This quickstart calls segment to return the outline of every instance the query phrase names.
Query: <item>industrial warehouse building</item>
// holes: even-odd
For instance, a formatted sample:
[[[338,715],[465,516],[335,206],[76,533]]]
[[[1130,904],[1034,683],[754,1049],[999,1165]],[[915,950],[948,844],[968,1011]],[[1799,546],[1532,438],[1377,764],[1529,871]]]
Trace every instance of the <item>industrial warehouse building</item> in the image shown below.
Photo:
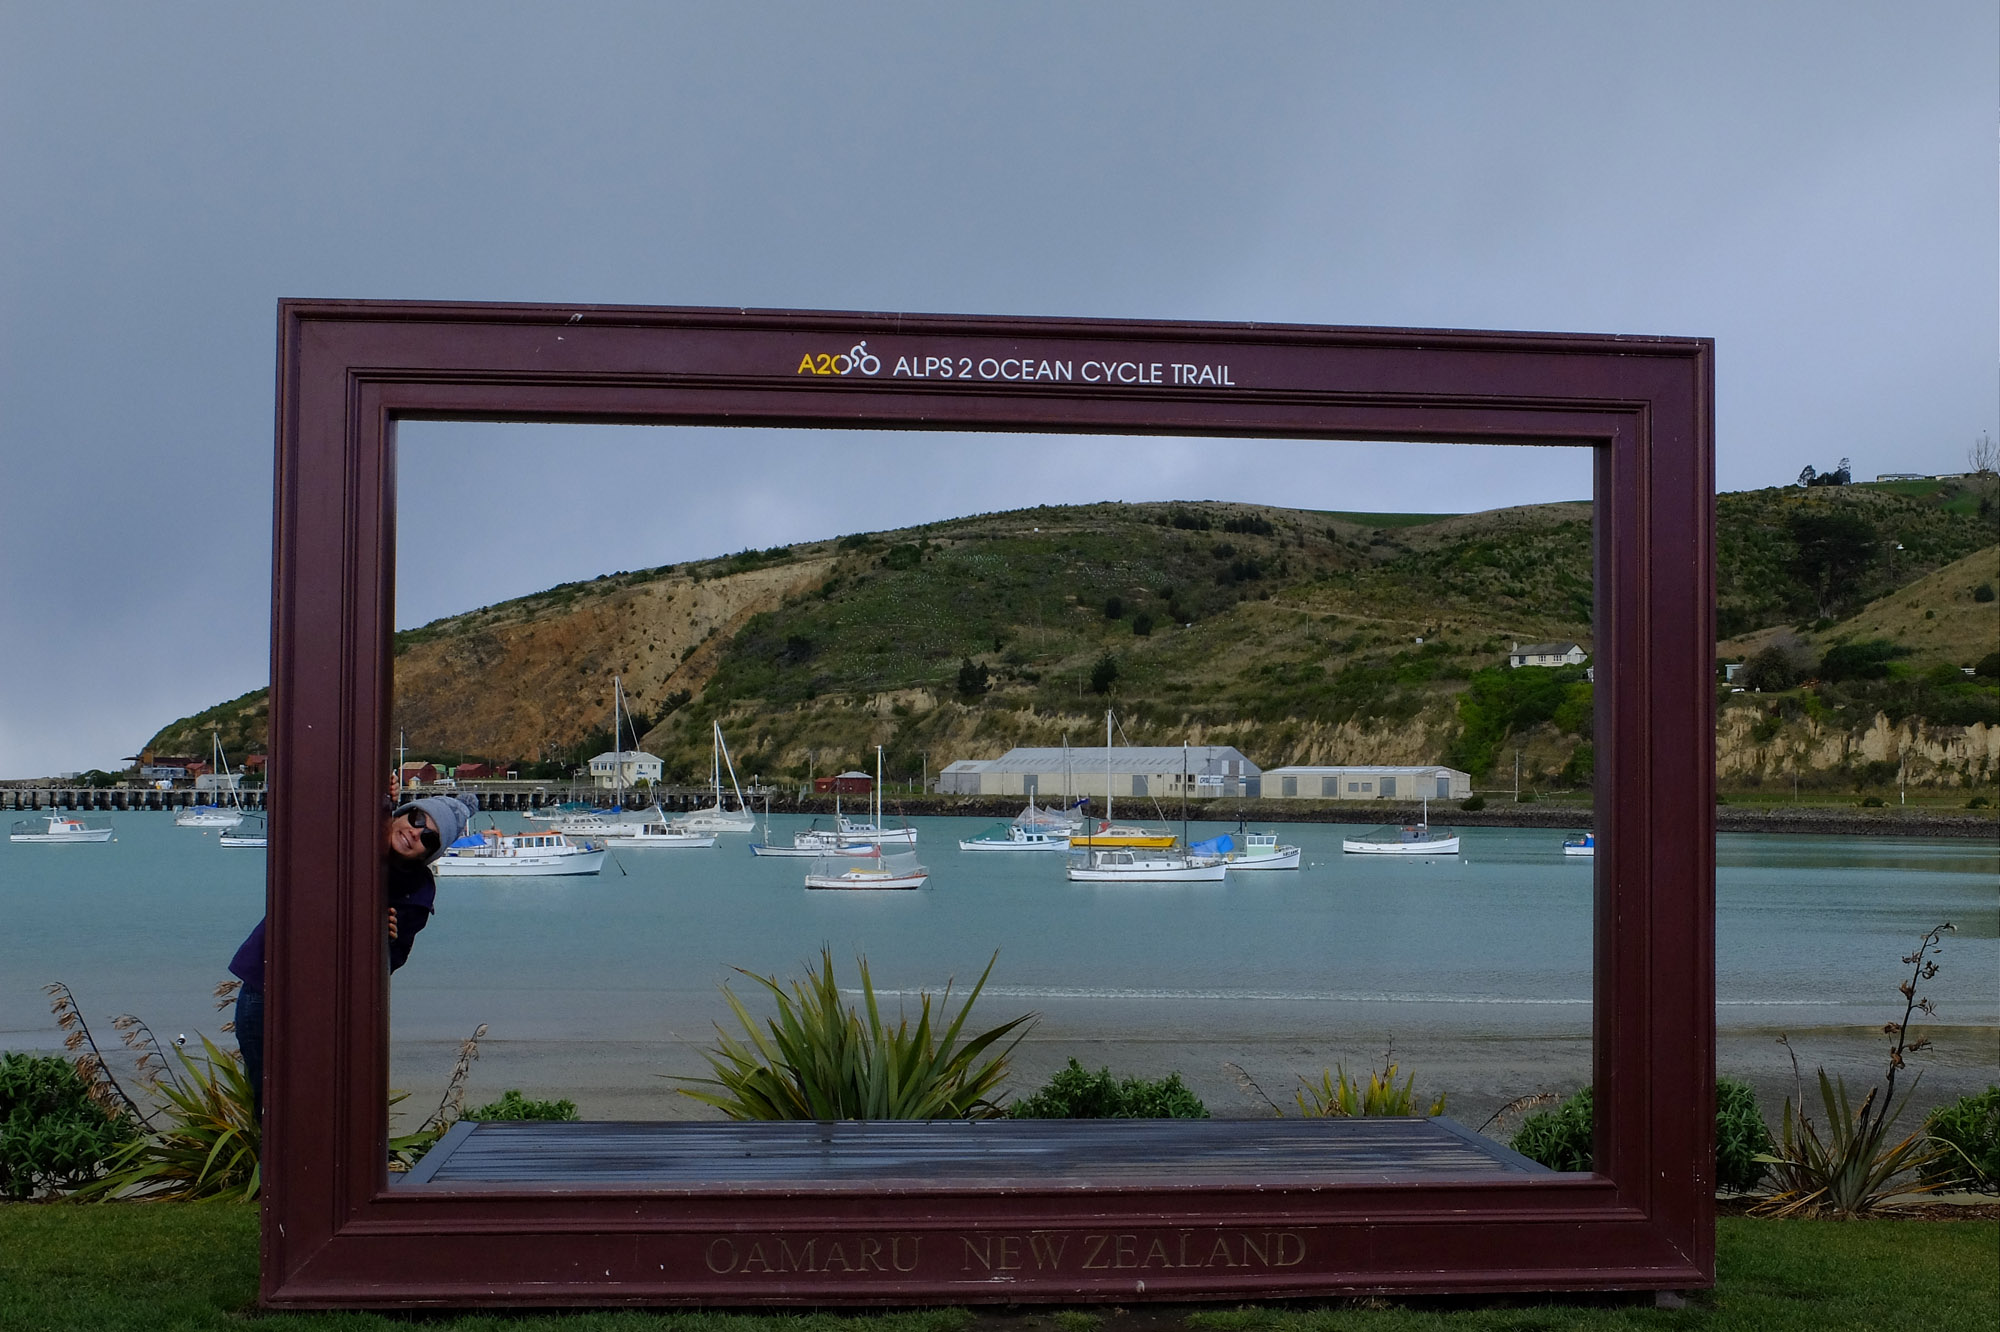
[[[1264,772],[1262,793],[1265,798],[1343,800],[1418,799],[1459,799],[1471,796],[1470,774],[1441,766],[1286,766]]]
[[[940,772],[936,790],[944,794],[1029,797],[1049,804],[1078,797],[1105,798],[1108,775],[1111,797],[1179,797],[1184,788],[1190,797],[1258,796],[1262,770],[1233,746],[1129,746],[1110,749],[1108,762],[1105,748],[1018,748],[996,759],[954,761]]]

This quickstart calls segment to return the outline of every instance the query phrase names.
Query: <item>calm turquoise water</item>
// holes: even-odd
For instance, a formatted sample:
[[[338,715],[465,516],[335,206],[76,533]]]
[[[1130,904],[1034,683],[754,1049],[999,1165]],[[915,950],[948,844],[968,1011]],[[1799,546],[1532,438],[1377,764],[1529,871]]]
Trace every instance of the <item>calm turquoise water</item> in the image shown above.
[[[393,987],[397,1040],[453,1039],[483,1020],[521,1040],[704,1038],[722,1011],[716,990],[737,968],[790,975],[827,945],[850,983],[856,955],[867,956],[879,991],[968,985],[999,949],[989,994],[1045,1014],[1045,1031],[1194,1040],[1340,1025],[1463,1035],[1590,1031],[1590,864],[1561,857],[1559,831],[1466,830],[1462,857],[1429,863],[1340,856],[1341,825],[1288,825],[1284,838],[1306,848],[1302,872],[1237,875],[1223,885],[1068,885],[1059,855],[960,854],[954,842],[990,825],[987,819],[920,820],[931,887],[911,893],[806,893],[801,882],[809,862],[751,858],[744,837],[725,838],[714,851],[621,851],[598,879],[445,882],[439,912]],[[1893,1000],[1899,960],[1925,928],[1948,918],[1958,924],[1934,989],[1941,1023],[2000,1025],[2000,850],[1980,842],[1737,835],[1719,839],[1718,1020],[1724,1028],[1880,1023]],[[264,853],[226,849],[163,814],[97,814],[119,831],[108,846],[0,847],[0,1048],[50,1048],[57,1040],[40,986],[65,980],[93,1018],[135,1011],[162,1032],[219,1028],[208,994],[262,909]],[[780,838],[807,820],[777,818]]]

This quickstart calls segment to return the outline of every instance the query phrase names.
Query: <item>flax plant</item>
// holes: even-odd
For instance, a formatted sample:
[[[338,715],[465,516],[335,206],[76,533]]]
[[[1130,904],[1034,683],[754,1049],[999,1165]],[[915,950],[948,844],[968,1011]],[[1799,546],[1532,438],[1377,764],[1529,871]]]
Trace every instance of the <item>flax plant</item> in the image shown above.
[[[1365,1088],[1357,1078],[1350,1079],[1340,1064],[1333,1070],[1323,1070],[1318,1084],[1301,1076],[1301,1088],[1295,1098],[1301,1114],[1308,1117],[1412,1117],[1417,1115],[1413,1071],[1398,1087],[1396,1080],[1399,1070],[1391,1049],[1385,1052],[1384,1068],[1378,1073],[1370,1071]],[[1444,1112],[1447,1096],[1442,1092],[1423,1114],[1434,1117]]]
[[[865,957],[858,959],[864,1003],[860,1012],[843,1002],[829,948],[822,948],[820,965],[786,990],[776,979],[737,969],[768,992],[778,1011],[761,1026],[726,983],[721,990],[746,1036],[740,1040],[717,1027],[718,1043],[703,1054],[715,1076],[691,1079],[679,1091],[738,1120],[910,1120],[992,1118],[1006,1114],[992,1099],[1006,1073],[1011,1052],[1038,1017],[1027,1013],[962,1041],[961,1030],[997,959],[997,951],[955,1015],[949,1015],[951,985],[947,984],[934,1025],[931,994],[921,993],[916,1025],[903,1016],[893,1027],[883,1021]]]
[[[1918,950],[1902,959],[1913,973],[1897,987],[1907,1004],[1901,1021],[1885,1024],[1882,1032],[1895,1038],[1890,1047],[1884,1085],[1870,1090],[1856,1110],[1841,1077],[1829,1078],[1823,1068],[1816,1070],[1820,1101],[1827,1125],[1824,1134],[1807,1112],[1804,1088],[1799,1086],[1797,1108],[1786,1098],[1777,1153],[1756,1158],[1768,1165],[1776,1186],[1771,1196],[1752,1209],[1756,1214],[1778,1216],[1829,1214],[1847,1219],[1884,1210],[1895,1195],[1933,1192],[1942,1184],[1913,1182],[1907,1177],[1932,1160],[1939,1148],[1919,1130],[1891,1143],[1890,1134],[1922,1074],[1918,1074],[1900,1100],[1896,1097],[1896,1075],[1906,1067],[1905,1056],[1930,1047],[1929,1038],[1910,1039],[1912,1014],[1935,1015],[1932,1000],[1918,997],[1918,986],[1938,975],[1939,965],[1930,955],[1939,949],[1942,934],[1956,928],[1948,921],[1923,935]],[[1795,1083],[1800,1081],[1797,1057],[1786,1037],[1779,1037],[1793,1060]]]
[[[104,1177],[76,1193],[80,1200],[118,1198],[136,1200],[252,1200],[259,1194],[261,1128],[255,1116],[249,1079],[237,1054],[217,1047],[205,1034],[200,1036],[203,1054],[199,1061],[178,1045],[172,1052],[181,1069],[176,1073],[162,1058],[146,1072],[152,1088],[164,1103],[156,1114],[165,1120],[113,1156]],[[160,1054],[156,1042],[149,1054]]]

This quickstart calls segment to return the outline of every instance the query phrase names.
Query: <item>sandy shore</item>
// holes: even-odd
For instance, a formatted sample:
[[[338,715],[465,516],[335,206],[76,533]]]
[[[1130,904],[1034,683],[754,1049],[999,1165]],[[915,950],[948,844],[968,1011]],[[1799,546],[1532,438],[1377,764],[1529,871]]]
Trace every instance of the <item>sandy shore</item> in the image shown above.
[[[1299,1079],[1339,1062],[1351,1073],[1381,1061],[1382,1047],[1359,1041],[1337,1043],[1291,1035],[1223,1043],[1042,1031],[1020,1044],[1015,1054],[1009,1092],[1025,1096],[1073,1057],[1090,1069],[1109,1067],[1115,1075],[1157,1077],[1177,1071],[1217,1118],[1270,1115],[1273,1101],[1293,1114]],[[718,1113],[676,1092],[676,1078],[705,1075],[700,1042],[554,1042],[487,1039],[468,1082],[468,1105],[496,1098],[508,1087],[535,1098],[572,1098],[586,1119],[637,1120],[716,1118]],[[1448,1114],[1477,1127],[1505,1103],[1529,1093],[1571,1093],[1591,1077],[1588,1036],[1545,1034],[1480,1037],[1414,1035],[1396,1040],[1395,1055],[1405,1074],[1414,1072],[1419,1096],[1449,1093]],[[2000,1028],[1940,1027],[1931,1030],[1936,1049],[1911,1058],[1911,1067],[1924,1073],[1908,1118],[1912,1129],[1931,1105],[1982,1089],[2000,1077]],[[1768,1120],[1775,1120],[1783,1099],[1793,1091],[1791,1062],[1772,1029],[1725,1030],[1718,1038],[1718,1070],[1756,1086]],[[1881,1078],[1884,1045],[1880,1032],[1847,1028],[1791,1031],[1808,1079],[1817,1063],[1844,1075],[1856,1094]],[[447,1042],[398,1042],[393,1051],[392,1086],[412,1092],[408,1105],[425,1114],[435,1105],[458,1049]]]

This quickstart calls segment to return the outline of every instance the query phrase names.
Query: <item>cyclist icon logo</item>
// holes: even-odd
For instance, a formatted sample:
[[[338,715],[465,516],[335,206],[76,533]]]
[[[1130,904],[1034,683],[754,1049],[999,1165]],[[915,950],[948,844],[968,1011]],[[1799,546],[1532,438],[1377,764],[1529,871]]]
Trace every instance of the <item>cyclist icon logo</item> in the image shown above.
[[[843,353],[806,353],[795,373],[842,376],[857,372],[869,377],[881,373],[881,359],[868,351],[867,344],[865,339]]]

